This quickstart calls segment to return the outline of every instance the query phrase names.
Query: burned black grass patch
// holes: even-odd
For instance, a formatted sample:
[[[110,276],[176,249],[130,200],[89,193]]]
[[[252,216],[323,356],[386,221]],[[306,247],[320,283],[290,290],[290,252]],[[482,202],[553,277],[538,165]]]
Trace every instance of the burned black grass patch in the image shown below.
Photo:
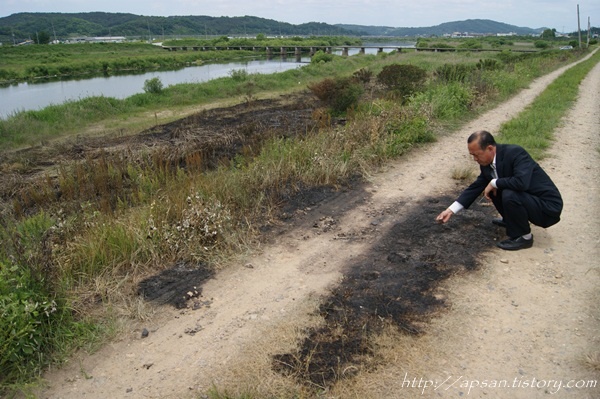
[[[493,246],[494,240],[501,232],[489,222],[494,208],[476,205],[452,219],[448,224],[443,225],[434,223],[435,216],[442,210],[438,203],[451,203],[452,199],[448,197],[440,199],[427,199],[398,219],[388,233],[375,243],[371,251],[346,269],[343,280],[321,304],[319,311],[325,322],[322,326],[310,329],[296,351],[273,356],[273,369],[285,375],[290,376],[309,386],[324,389],[341,379],[351,377],[357,370],[373,368],[377,364],[372,358],[374,351],[371,338],[389,324],[408,334],[421,334],[425,332],[428,320],[444,308],[445,302],[442,296],[435,295],[440,283],[452,275],[477,269],[479,254]],[[398,204],[397,209],[399,215],[402,206]]]
[[[147,176],[174,176],[180,170],[198,173],[213,169],[221,165],[229,165],[239,154],[250,157],[259,153],[265,142],[274,137],[301,137],[314,130],[318,123],[312,119],[312,114],[317,105],[309,94],[305,93],[276,99],[256,100],[249,104],[241,104],[230,107],[207,109],[179,120],[152,127],[135,135],[115,135],[80,137],[57,142],[47,146],[35,147],[14,152],[3,152],[0,156],[0,167],[4,172],[0,176],[0,208],[13,208],[20,215],[32,214],[41,209],[56,206],[77,211],[79,203],[88,201],[103,212],[111,213],[122,203],[133,205],[139,197],[141,187],[129,172],[138,170]]]
[[[192,265],[181,263],[171,268],[164,270],[160,273],[147,278],[140,282],[138,286],[138,293],[147,300],[161,305],[168,304],[180,309],[187,307],[188,301],[201,296],[202,288],[203,283],[214,275],[213,271],[205,265]]]

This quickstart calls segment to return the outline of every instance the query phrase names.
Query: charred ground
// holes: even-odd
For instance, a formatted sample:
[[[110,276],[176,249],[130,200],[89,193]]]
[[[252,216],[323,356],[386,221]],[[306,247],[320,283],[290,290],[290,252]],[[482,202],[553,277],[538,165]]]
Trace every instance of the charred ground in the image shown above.
[[[285,375],[292,376],[302,383],[314,389],[325,389],[342,379],[351,377],[360,370],[376,367],[377,363],[374,359],[373,335],[381,333],[386,326],[392,325],[407,334],[421,334],[425,332],[428,320],[446,306],[445,296],[439,289],[441,283],[452,275],[473,271],[478,268],[478,257],[487,250],[493,248],[495,240],[504,233],[490,223],[493,212],[492,207],[476,204],[453,223],[444,225],[436,224],[434,220],[440,208],[439,203],[451,203],[452,197],[426,198],[416,207],[408,210],[403,202],[391,206],[371,224],[374,231],[378,225],[389,223],[391,228],[373,241],[371,249],[353,263],[346,266],[343,280],[320,305],[319,314],[325,321],[324,325],[306,330],[305,338],[294,352],[278,354],[273,357],[273,368]],[[360,239],[363,234],[377,235],[370,231],[355,235],[342,234],[337,238],[347,240]]]
[[[274,99],[256,100],[229,107],[207,109],[170,123],[158,125],[134,135],[123,135],[116,133],[105,135],[71,137],[15,151],[4,151],[0,153],[0,198],[7,200],[17,195],[36,181],[57,175],[59,168],[72,166],[75,162],[90,161],[105,157],[110,160],[123,159],[135,162],[158,154],[168,162],[186,167],[186,158],[191,154],[198,154],[203,168],[211,168],[228,161],[240,153],[255,153],[265,139],[275,136],[289,137],[303,134],[315,128],[316,122],[311,116],[318,105],[309,93],[300,93]]]

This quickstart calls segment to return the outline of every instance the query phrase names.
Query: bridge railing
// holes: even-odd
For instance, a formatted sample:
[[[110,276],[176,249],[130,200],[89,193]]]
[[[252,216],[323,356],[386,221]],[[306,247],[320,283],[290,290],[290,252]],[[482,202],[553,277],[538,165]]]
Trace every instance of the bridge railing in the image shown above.
[[[348,56],[351,49],[358,49],[359,54],[364,54],[367,49],[377,49],[378,54],[386,50],[404,52],[412,50],[418,52],[422,51],[429,52],[500,52],[505,50],[498,49],[460,48],[422,48],[402,46],[363,46],[357,45],[355,46],[162,46],[163,49],[169,51],[215,51],[238,50],[266,53],[268,55],[273,55],[278,54],[284,56],[292,53],[298,56],[302,54],[308,54],[312,57],[317,51],[323,51],[327,53],[341,50],[343,56]],[[538,50],[518,49],[511,49],[510,52],[535,52]],[[293,49],[293,51],[288,51],[288,49]]]

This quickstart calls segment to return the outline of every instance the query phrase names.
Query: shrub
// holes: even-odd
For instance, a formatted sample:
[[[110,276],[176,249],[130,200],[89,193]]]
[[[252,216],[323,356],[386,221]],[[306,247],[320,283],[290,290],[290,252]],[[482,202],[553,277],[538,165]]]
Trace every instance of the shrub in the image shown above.
[[[248,76],[249,75],[247,71],[243,69],[239,69],[237,70],[231,70],[229,73],[230,77],[236,82],[243,82],[247,80]]]
[[[473,94],[473,98],[471,103],[473,107],[478,107],[484,104],[486,104],[489,98],[494,98],[497,93],[497,89],[494,83],[494,78],[500,78],[501,71],[490,72],[478,71],[472,75],[469,81],[470,88]]]
[[[327,53],[323,51],[319,50],[312,56],[311,61],[312,64],[317,64],[322,62],[324,63],[333,61],[333,60],[335,56],[332,54]]]
[[[416,45],[416,48],[429,48],[429,43],[427,39],[418,38]]]
[[[16,72],[7,70],[5,69],[0,69],[0,81],[7,81],[11,80],[16,79],[18,78],[18,74]]]
[[[355,71],[352,78],[358,82],[365,83],[369,83],[373,75],[373,72],[367,68],[362,68],[356,71]]]
[[[41,365],[39,360],[48,349],[51,319],[56,311],[56,303],[46,296],[27,268],[0,261],[0,382],[5,383],[29,375],[34,371],[38,370]]]
[[[414,115],[407,120],[401,121],[390,121],[386,126],[388,133],[393,134],[397,141],[409,144],[415,144],[426,143],[435,141],[435,134],[430,130],[428,120],[423,116]]]
[[[329,107],[334,115],[340,115],[347,111],[348,109],[357,105],[359,99],[363,92],[362,86],[354,81],[354,79],[345,77],[347,78],[329,78],[317,83],[310,85],[309,88],[315,95]]]
[[[468,80],[474,69],[474,65],[460,64],[445,64],[435,69],[434,74],[438,80],[444,83],[453,82],[464,82]]]
[[[473,92],[467,85],[457,82],[450,82],[452,83],[441,85],[437,85],[425,92],[416,94],[412,100],[411,105],[416,108],[428,108],[430,115],[437,119],[450,119],[459,117],[465,114],[469,110],[474,98]]]
[[[428,119],[422,115],[414,115],[410,116],[403,116],[389,120],[385,127],[387,139],[386,147],[385,151],[387,156],[395,157],[402,154],[409,148],[416,144],[431,142],[436,140],[435,135],[429,127]]]
[[[483,48],[481,42],[475,39],[469,39],[459,45],[459,48],[475,49],[479,49]]]
[[[405,100],[414,93],[420,91],[424,85],[427,74],[425,70],[419,67],[413,65],[399,64],[393,64],[384,67],[381,72],[377,75],[378,82],[382,84],[392,91],[398,94]]]
[[[535,47],[541,49],[545,49],[549,47],[551,45],[547,42],[542,40],[537,40],[539,41],[535,41],[534,44]]]
[[[187,196],[184,203],[178,205],[177,209],[173,206],[154,202],[151,206],[151,216],[148,220],[148,237],[154,241],[163,254],[172,253],[179,259],[194,262],[204,262],[208,252],[217,248],[223,248],[227,245],[225,235],[231,230],[233,217],[229,208],[214,197],[209,199],[204,198],[200,192],[196,192]]]
[[[431,48],[442,49],[451,49],[455,48],[453,46],[446,43],[438,42],[439,43],[434,43],[430,45]]]
[[[493,59],[485,59],[481,60],[481,58],[478,63],[476,65],[477,69],[490,71],[497,70],[499,67],[498,61]]]
[[[513,52],[509,50],[503,50],[503,51],[497,54],[496,58],[497,58],[502,62],[506,64],[510,64],[518,61],[520,56],[520,54]]]
[[[163,89],[163,85],[161,81],[158,77],[156,77],[149,79],[145,80],[144,85],[144,91],[145,93],[154,94],[159,94],[161,93]]]
[[[494,40],[489,42],[492,48],[498,48],[502,46],[504,44],[499,40]]]

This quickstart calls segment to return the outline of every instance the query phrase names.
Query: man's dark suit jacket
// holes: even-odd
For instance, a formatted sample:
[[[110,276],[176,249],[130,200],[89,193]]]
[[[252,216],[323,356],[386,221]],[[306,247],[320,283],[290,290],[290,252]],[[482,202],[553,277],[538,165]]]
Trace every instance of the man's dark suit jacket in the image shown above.
[[[499,190],[510,190],[524,192],[539,198],[542,205],[541,211],[553,219],[559,218],[563,204],[559,191],[548,175],[531,157],[523,148],[517,145],[503,144],[496,144],[496,166],[498,177],[496,184]],[[480,166],[481,173],[473,183],[462,192],[457,201],[467,209],[478,197],[492,179],[492,166]]]

